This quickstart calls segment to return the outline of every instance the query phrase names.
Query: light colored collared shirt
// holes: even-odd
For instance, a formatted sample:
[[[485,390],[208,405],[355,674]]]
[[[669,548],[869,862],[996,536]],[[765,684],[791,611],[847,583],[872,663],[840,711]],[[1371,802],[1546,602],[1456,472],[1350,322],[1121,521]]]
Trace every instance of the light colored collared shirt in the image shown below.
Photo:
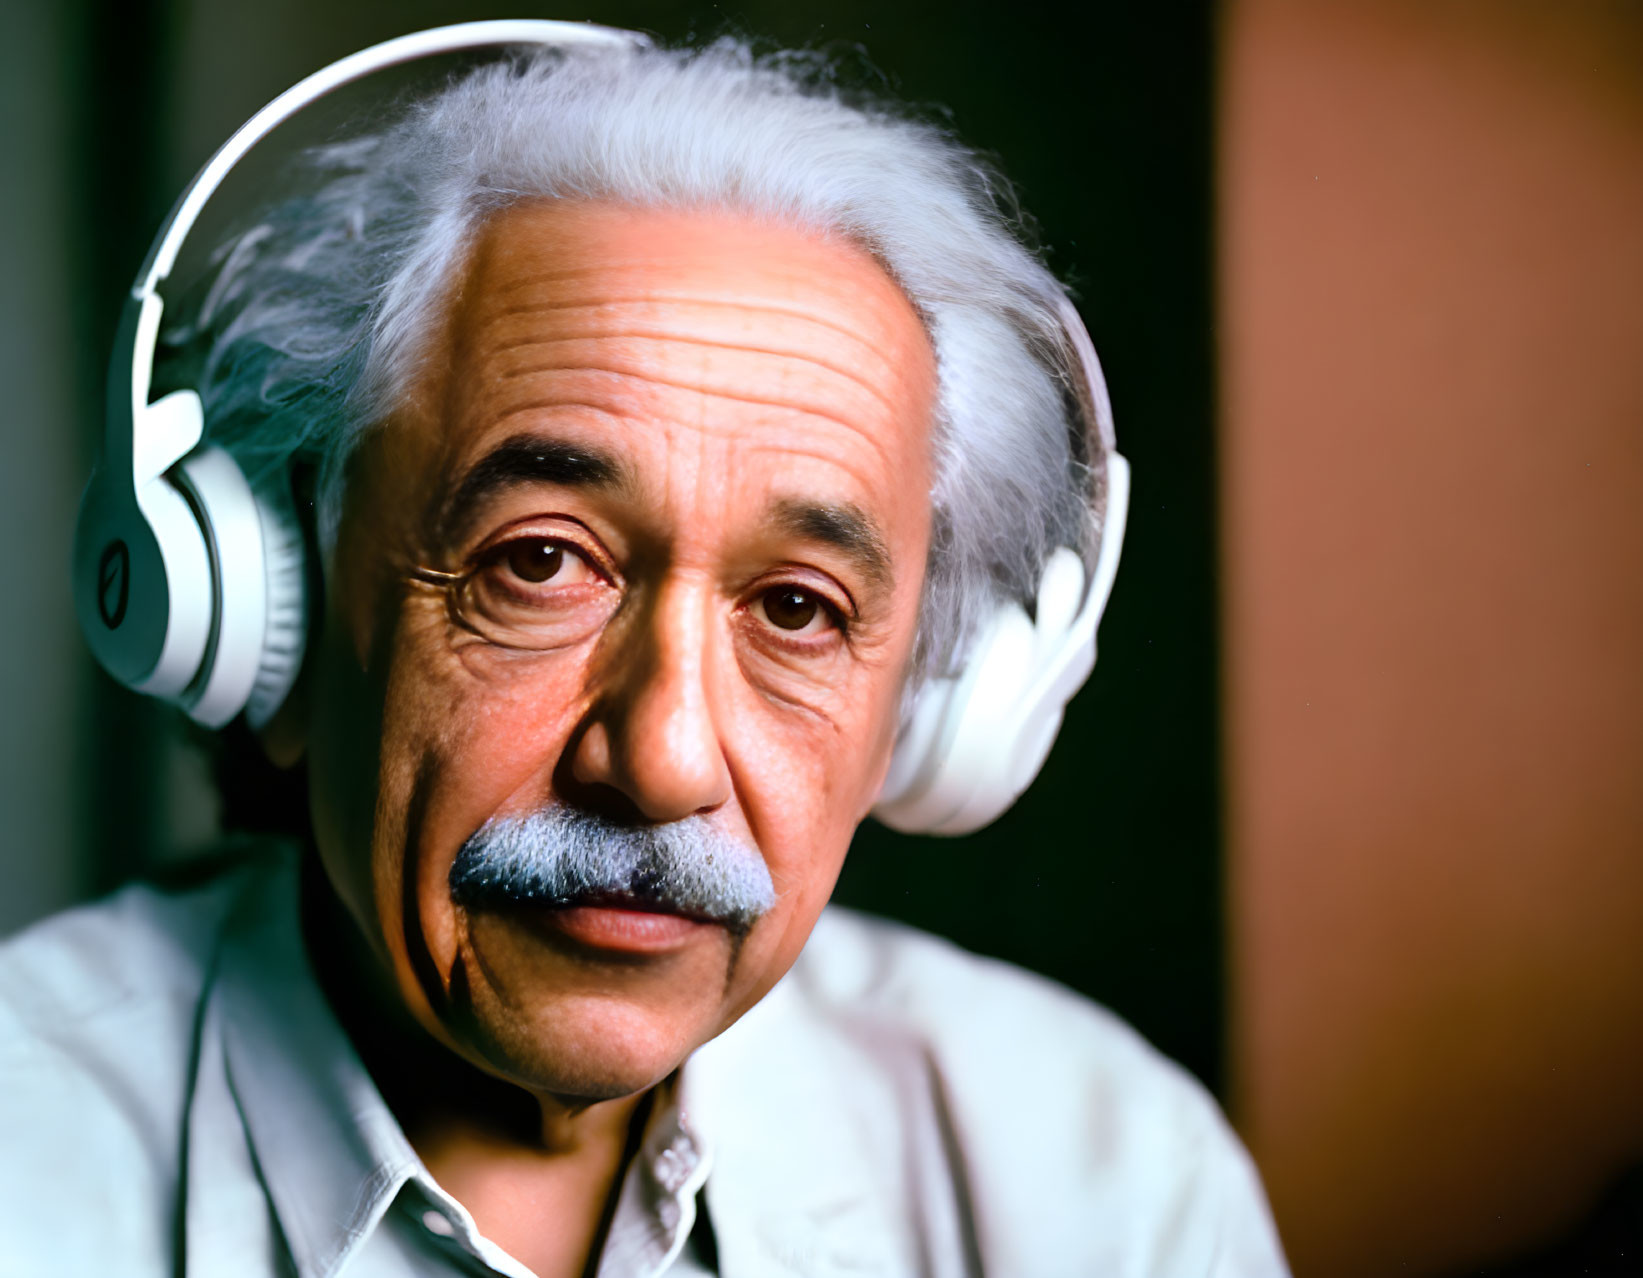
[[[657,1095],[635,1159],[626,1171],[599,1267],[600,1278],[906,1276],[1269,1278],[1287,1273],[1251,1163],[1202,1089],[1105,1012],[1050,983],[900,927],[829,909],[793,971],[737,1025],[699,1050]],[[294,1275],[311,1278],[494,1273],[529,1278],[529,1270],[488,1240],[421,1164],[317,987],[299,940],[294,860],[285,854],[259,858],[186,896],[137,887],[43,924],[0,947],[0,1192],[10,1215],[0,1235],[0,1275]]]

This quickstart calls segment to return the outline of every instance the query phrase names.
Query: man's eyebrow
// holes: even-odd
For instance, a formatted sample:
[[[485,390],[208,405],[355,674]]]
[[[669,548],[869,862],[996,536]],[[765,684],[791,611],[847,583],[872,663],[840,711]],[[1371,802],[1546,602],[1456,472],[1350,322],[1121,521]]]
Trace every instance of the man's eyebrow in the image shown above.
[[[852,503],[820,504],[786,498],[776,503],[773,509],[773,522],[791,535],[837,548],[846,554],[872,586],[881,590],[888,586],[892,577],[889,555],[881,532],[870,516]]]
[[[447,539],[460,536],[484,500],[513,486],[526,483],[547,483],[565,487],[609,489],[625,485],[629,476],[618,458],[588,445],[535,435],[516,435],[502,442],[470,467],[445,502],[438,525]]]

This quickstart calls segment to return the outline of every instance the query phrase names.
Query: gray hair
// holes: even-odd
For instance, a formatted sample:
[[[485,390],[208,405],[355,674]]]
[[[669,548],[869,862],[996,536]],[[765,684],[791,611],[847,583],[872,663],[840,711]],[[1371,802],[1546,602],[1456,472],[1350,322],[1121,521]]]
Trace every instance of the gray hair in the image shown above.
[[[386,419],[408,388],[449,289],[479,229],[494,211],[524,199],[605,200],[637,206],[738,212],[835,235],[864,247],[888,271],[921,315],[938,361],[939,395],[934,432],[933,533],[911,683],[955,668],[977,623],[1008,597],[1031,607],[1043,562],[1058,545],[1074,547],[1091,563],[1099,529],[1101,441],[1080,415],[1070,370],[1076,361],[1058,314],[1062,287],[1023,242],[1010,188],[988,163],[942,130],[885,102],[841,89],[828,61],[814,54],[755,55],[744,42],[724,38],[700,50],[580,48],[531,52],[468,72],[374,131],[308,153],[309,190],[281,200],[224,248],[182,331],[204,350],[199,378],[211,438],[233,451],[254,480],[300,460],[318,468],[318,535],[328,555],[340,520],[343,467],[362,433]]]

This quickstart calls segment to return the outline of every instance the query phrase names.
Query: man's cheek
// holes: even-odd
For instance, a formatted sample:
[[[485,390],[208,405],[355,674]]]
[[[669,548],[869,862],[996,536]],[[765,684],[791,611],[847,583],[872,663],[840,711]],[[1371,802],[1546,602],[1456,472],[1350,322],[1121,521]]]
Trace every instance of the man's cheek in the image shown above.
[[[417,753],[427,756],[438,773],[460,773],[451,780],[471,791],[474,803],[481,806],[532,777],[549,777],[579,712],[585,662],[576,654],[544,657],[502,652],[476,642],[453,650],[441,643],[430,653],[413,653],[396,672],[386,727],[394,733],[397,725]]]
[[[756,748],[748,752],[762,773],[759,787],[768,800],[769,818],[787,824],[799,822],[812,838],[844,830],[846,840],[861,816],[860,797],[863,786],[878,769],[882,745],[870,707],[871,690],[852,688],[833,714],[825,718],[810,714],[766,713]]]
[[[406,795],[408,811],[416,814],[417,829],[406,831],[406,840],[424,860],[430,857],[447,867],[465,839],[499,812],[534,809],[551,801],[551,778],[576,720],[578,682],[575,670],[520,672],[539,676],[508,681],[478,680],[448,668],[405,679],[404,702],[385,736],[398,742],[394,752],[403,757],[400,769],[413,776],[415,793]]]
[[[780,897],[790,903],[794,924],[821,908],[831,890],[830,870],[836,872],[858,821],[858,787],[870,763],[859,745],[852,744],[844,727],[809,718],[782,715],[767,721],[741,752],[758,772],[748,792],[748,822],[756,843],[764,851]]]

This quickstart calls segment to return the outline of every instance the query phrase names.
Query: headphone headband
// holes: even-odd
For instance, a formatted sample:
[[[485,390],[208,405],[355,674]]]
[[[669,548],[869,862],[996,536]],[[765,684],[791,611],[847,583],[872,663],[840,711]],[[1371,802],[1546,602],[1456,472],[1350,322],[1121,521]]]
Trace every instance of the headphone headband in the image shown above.
[[[137,298],[153,292],[169,274],[183,243],[209,199],[246,153],[278,126],[314,102],[340,88],[380,70],[427,57],[478,48],[512,45],[644,47],[650,43],[642,34],[582,22],[518,19],[473,21],[416,32],[384,41],[329,64],[298,82],[256,112],[213,154],[175,203],[154,242],[132,289]]]
[[[308,106],[344,86],[390,67],[436,55],[486,47],[511,45],[645,47],[650,41],[639,33],[579,22],[518,19],[463,23],[407,34],[361,50],[310,74],[261,108],[216,150],[177,199],[156,236],[133,285],[116,338],[110,369],[110,408],[125,397],[119,388],[129,371],[131,406],[119,405],[120,415],[108,414],[106,422],[110,459],[130,433],[125,424],[141,418],[141,409],[147,402],[162,309],[157,290],[172,270],[180,250],[211,197],[242,158],[272,131]]]

